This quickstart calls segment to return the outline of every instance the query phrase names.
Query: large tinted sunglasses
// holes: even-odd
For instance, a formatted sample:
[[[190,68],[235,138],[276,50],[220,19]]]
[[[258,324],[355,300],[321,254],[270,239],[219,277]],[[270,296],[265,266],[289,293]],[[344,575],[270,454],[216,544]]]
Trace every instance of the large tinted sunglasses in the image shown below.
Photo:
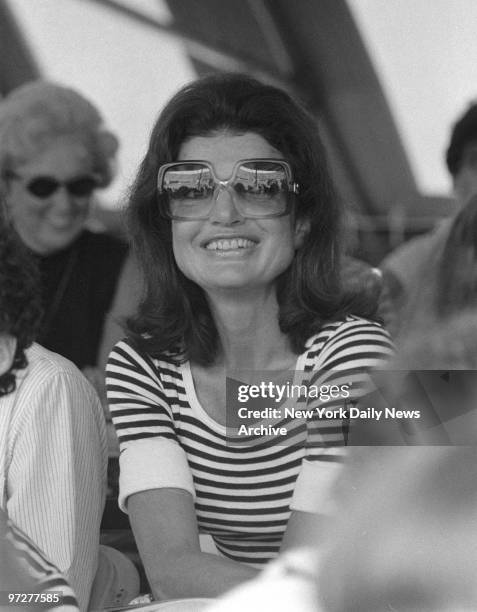
[[[229,179],[224,181],[218,179],[211,164],[206,161],[178,161],[161,166],[158,175],[158,192],[167,196],[167,216],[174,220],[203,220],[210,216],[220,189],[228,189],[231,193],[237,210],[244,218],[270,218],[289,214],[291,203],[288,194],[298,194],[299,186],[293,180],[292,170],[288,162],[278,159],[248,159],[237,162]]]
[[[11,177],[25,181],[25,187],[32,195],[40,199],[45,199],[53,195],[60,187],[64,187],[71,196],[76,197],[86,197],[91,195],[94,190],[98,185],[98,181],[94,176],[88,175],[83,175],[72,178],[65,181],[61,181],[53,177],[47,176],[40,176],[27,179],[13,173]]]

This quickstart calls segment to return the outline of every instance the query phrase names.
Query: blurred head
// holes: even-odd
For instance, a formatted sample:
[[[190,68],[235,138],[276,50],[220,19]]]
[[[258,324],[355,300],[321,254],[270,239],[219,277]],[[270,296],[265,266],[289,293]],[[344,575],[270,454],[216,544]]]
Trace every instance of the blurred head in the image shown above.
[[[272,230],[275,248],[282,261],[273,268],[282,328],[286,332],[299,334],[299,345],[307,335],[306,324],[317,320],[317,312],[324,318],[337,314],[341,297],[338,274],[340,260],[339,227],[340,214],[315,120],[285,92],[244,75],[227,74],[201,79],[183,88],[166,106],[153,129],[148,150],[132,191],[129,214],[133,241],[147,276],[147,296],[142,309],[142,322],[149,321],[149,332],[154,325],[151,318],[153,309],[157,311],[156,321],[172,316],[176,330],[186,338],[186,345],[190,346],[194,333],[186,328],[186,319],[193,319],[192,326],[202,317],[211,321],[202,287],[206,287],[206,281],[190,270],[195,254],[198,265],[208,255],[199,250],[214,235],[243,234],[253,242],[268,241],[267,232]],[[243,219],[228,189],[220,189],[210,217],[200,226],[198,235],[185,237],[185,233],[193,233],[195,221],[176,222],[167,218],[168,204],[167,195],[157,193],[158,172],[165,163],[198,157],[212,163],[217,179],[228,180],[238,159],[271,157],[286,160],[292,169],[293,181],[299,184],[299,194],[290,194],[291,214],[286,218],[255,220]],[[217,336],[211,327],[206,344],[212,352]],[[233,278],[237,267],[231,261],[228,278]],[[265,275],[267,258],[262,257],[259,268]],[[270,258],[273,250],[271,241],[266,243]],[[186,252],[188,263],[180,259]],[[178,325],[177,320],[182,317],[185,323]]]
[[[350,459],[352,465],[358,461],[353,472],[354,478],[347,483],[356,490],[346,501],[330,537],[331,546],[321,571],[319,590],[329,612],[381,612],[385,610],[408,612],[451,612],[459,610],[474,610],[477,605],[477,592],[474,569],[477,562],[477,546],[475,508],[477,501],[477,449],[473,446],[450,447],[427,446],[423,447],[397,447],[358,449],[364,455],[360,460],[355,452]]]
[[[38,273],[34,264],[24,247],[8,226],[0,218],[0,397],[15,390],[15,371],[24,368],[26,364],[25,350],[33,341],[41,315],[39,296]]]
[[[404,369],[427,370],[462,370],[477,371],[477,318],[475,308],[470,308],[460,310],[440,321],[438,326],[432,330],[424,330],[420,333],[416,333],[404,343],[400,352],[399,368]]]
[[[421,418],[413,425],[403,420],[407,434],[412,427],[415,434],[399,441],[395,437],[379,446],[351,446],[347,463],[336,488],[337,510],[335,525],[329,531],[329,549],[320,577],[320,590],[330,612],[380,612],[387,610],[406,612],[446,612],[477,609],[477,588],[475,580],[475,566],[477,562],[477,537],[475,508],[477,503],[477,447],[475,443],[477,431],[477,318],[471,309],[443,321],[432,333],[415,334],[402,348],[390,370],[391,388],[402,382],[401,371],[414,371],[421,384],[410,393],[404,386],[383,391],[383,397],[393,398],[387,405],[395,406],[396,395],[405,398],[404,409],[420,410]],[[434,422],[426,421],[422,414],[433,408]],[[384,431],[391,426],[384,419],[377,427]],[[437,437],[438,430],[446,432],[447,440]]]
[[[455,193],[460,204],[464,205],[472,195],[477,194],[477,104],[472,104],[468,109],[457,121],[453,127],[450,141],[446,156],[446,161],[448,169],[453,179]]]
[[[437,286],[435,305],[438,317],[446,317],[463,310],[477,305],[477,195],[474,195],[467,203],[454,220],[444,247],[438,269]]]
[[[388,378],[389,387],[385,396],[388,404],[407,410],[420,410],[419,418],[415,420],[410,419],[400,424],[404,435],[403,439],[413,444],[438,444],[475,445],[477,433],[477,320],[475,308],[468,308],[441,319],[434,328],[417,330],[403,344]]]
[[[113,163],[118,144],[114,135],[104,129],[102,119],[96,108],[87,100],[74,90],[43,81],[37,81],[26,84],[10,93],[0,104],[0,190],[5,198],[9,217],[23,242],[33,251],[42,254],[48,254],[67,247],[82,230],[89,208],[94,189],[109,185],[113,175]]]

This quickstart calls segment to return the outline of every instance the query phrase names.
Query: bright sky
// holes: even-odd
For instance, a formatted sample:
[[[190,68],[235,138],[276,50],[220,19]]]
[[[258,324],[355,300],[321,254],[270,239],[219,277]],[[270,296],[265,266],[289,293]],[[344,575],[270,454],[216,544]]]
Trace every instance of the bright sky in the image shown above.
[[[450,191],[450,182],[444,162],[444,153],[448,143],[450,129],[456,118],[462,114],[472,100],[477,101],[477,0],[347,0],[363,33],[397,123],[420,187],[424,193],[444,194]]]
[[[159,110],[178,87],[193,78],[194,74],[182,45],[169,35],[149,29],[92,2],[84,0],[8,0],[23,25],[27,38],[46,76],[77,88],[88,95],[100,108],[109,126],[119,134],[122,143],[118,178],[106,195],[112,204],[119,202],[144,153],[150,129]],[[449,192],[450,184],[443,161],[450,125],[472,99],[477,99],[477,0],[347,0],[363,33],[400,131],[419,185],[424,193],[445,194]],[[133,6],[165,22],[171,19],[166,5],[159,0],[115,0]]]
[[[100,110],[108,126],[120,137],[121,145],[118,162],[118,175],[113,185],[104,193],[104,197],[114,205],[122,201],[124,193],[145,153],[150,131],[159,111],[180,86],[194,78],[194,72],[181,43],[170,36],[153,30],[92,2],[81,0],[9,0],[11,6],[23,26],[27,39],[46,77],[76,88],[94,102]],[[157,0],[132,0],[132,4],[163,21],[167,20],[168,9]]]

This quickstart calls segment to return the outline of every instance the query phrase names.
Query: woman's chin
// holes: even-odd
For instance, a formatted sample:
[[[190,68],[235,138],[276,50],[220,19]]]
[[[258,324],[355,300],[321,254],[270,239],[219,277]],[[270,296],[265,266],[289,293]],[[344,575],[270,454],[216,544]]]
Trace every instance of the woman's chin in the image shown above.
[[[39,232],[36,237],[32,237],[31,244],[26,241],[28,246],[37,253],[45,255],[51,254],[58,251],[64,250],[70,246],[80,234],[82,228],[73,227],[69,226],[51,228],[46,232],[43,233]]]
[[[266,283],[261,279],[249,279],[234,277],[230,275],[225,279],[215,278],[209,282],[201,284],[201,286],[207,293],[216,294],[227,294],[242,299],[248,295],[252,295],[257,293],[266,292],[269,288],[270,283]]]

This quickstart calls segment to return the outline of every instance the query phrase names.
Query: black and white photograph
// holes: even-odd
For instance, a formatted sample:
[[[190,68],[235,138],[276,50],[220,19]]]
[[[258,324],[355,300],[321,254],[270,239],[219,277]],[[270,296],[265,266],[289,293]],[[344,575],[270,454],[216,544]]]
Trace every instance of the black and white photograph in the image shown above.
[[[477,612],[477,50],[477,0],[0,0],[0,612]]]

